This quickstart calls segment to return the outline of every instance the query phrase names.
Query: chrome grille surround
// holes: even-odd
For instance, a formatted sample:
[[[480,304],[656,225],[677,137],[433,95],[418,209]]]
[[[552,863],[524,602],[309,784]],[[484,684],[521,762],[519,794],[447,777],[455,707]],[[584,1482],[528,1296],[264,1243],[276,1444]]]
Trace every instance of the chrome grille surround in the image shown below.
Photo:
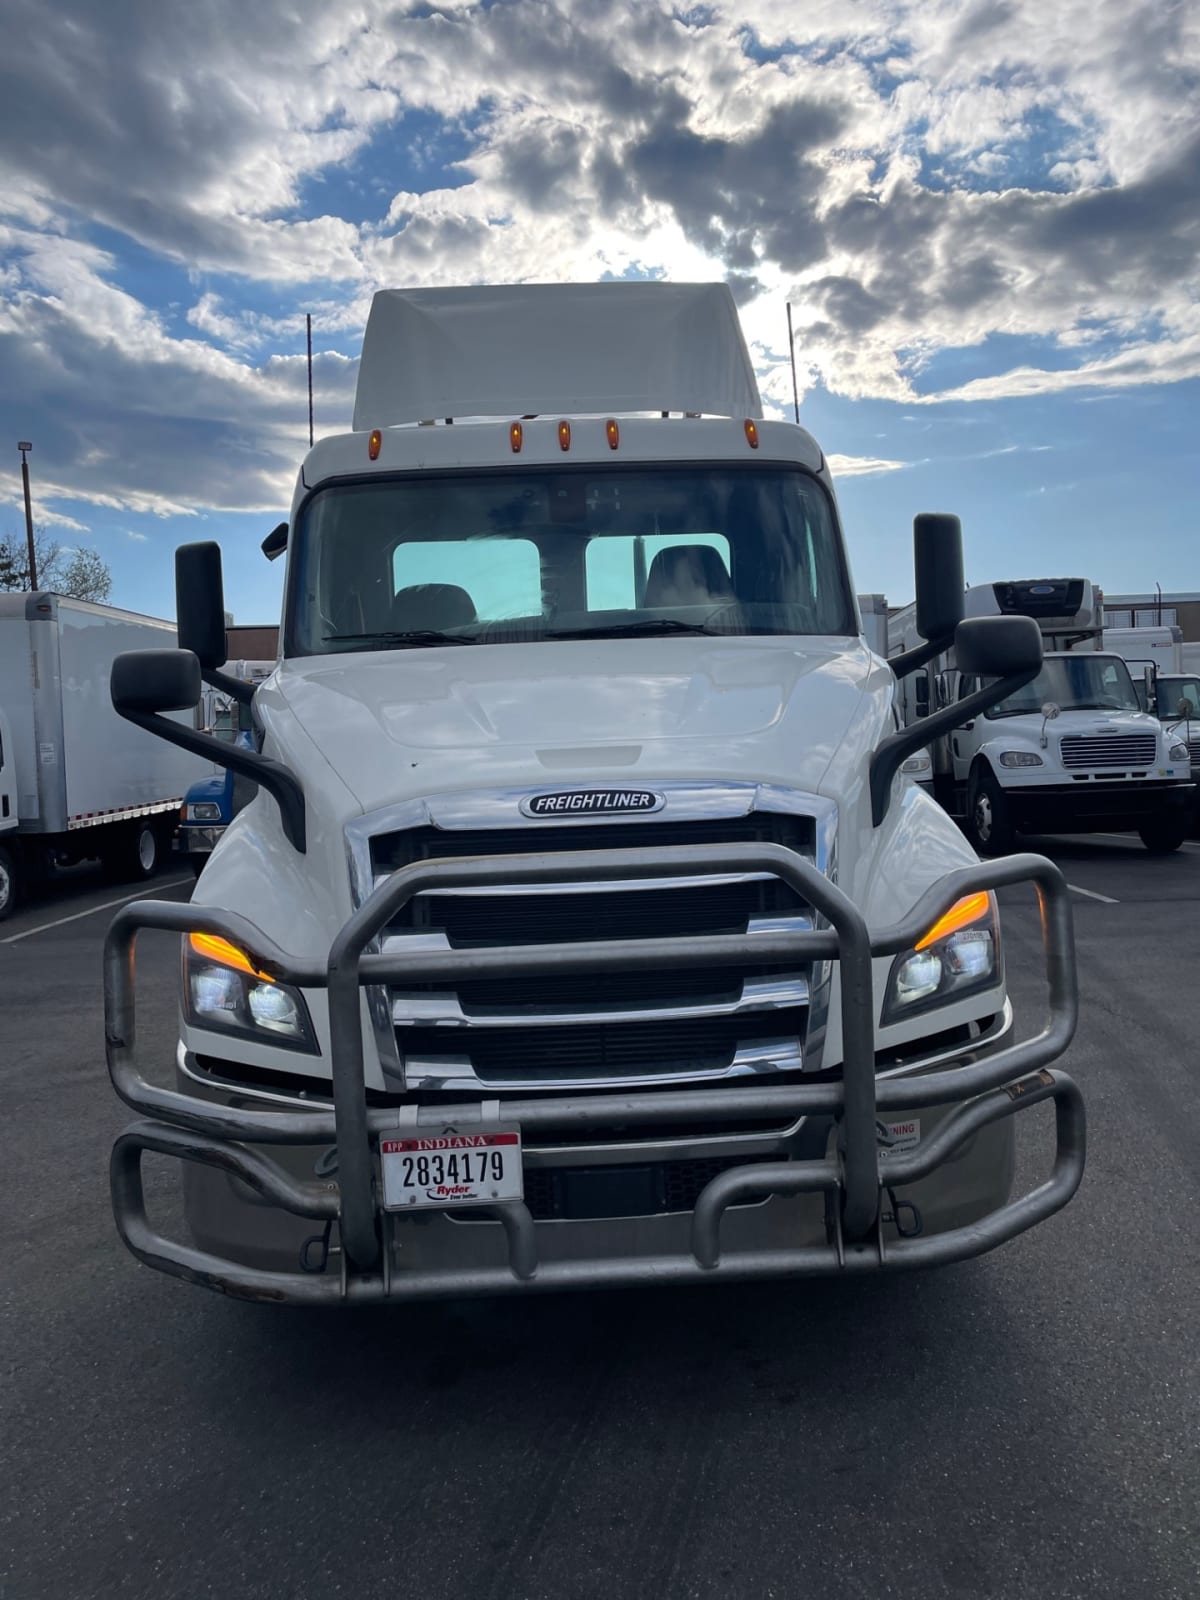
[[[606,1088],[709,1081],[819,1067],[829,1001],[830,963],[822,962],[797,971],[739,974],[740,993],[637,995],[607,1003],[581,1003],[580,995],[562,1007],[481,1006],[445,990],[370,989],[366,995],[386,1083],[404,1089],[491,1094],[566,1086]],[[488,853],[489,836],[534,852],[569,847],[569,837],[585,825],[602,847],[610,830],[614,848],[626,843],[634,826],[667,844],[712,828],[726,835],[744,821],[747,839],[755,826],[806,836],[804,852],[823,873],[836,881],[836,805],[829,800],[776,786],[729,782],[704,783],[650,783],[666,800],[658,815],[528,818],[520,809],[533,786],[425,797],[357,819],[345,830],[355,907],[398,862],[391,843],[399,835],[434,829],[446,833],[447,854]],[[606,1056],[605,1041],[622,1041],[626,1027],[651,1038],[656,1030],[705,1018],[732,1047],[724,1064],[644,1061],[636,1070],[595,1071],[594,1062]],[[493,1056],[517,1047],[519,1027],[533,1040],[539,1030],[578,1027],[593,1069],[559,1075],[480,1077],[469,1052],[485,1028]],[[702,878],[656,879],[571,887],[571,893],[606,895],[608,909],[618,905],[617,896],[700,893],[757,883],[765,895],[782,887],[770,874],[725,874]],[[375,949],[447,947],[445,929],[429,925],[429,912],[386,930]],[[813,926],[811,907],[777,905],[741,921],[748,932]],[[561,885],[486,892],[503,902],[519,895],[526,911],[539,909],[525,896],[564,895]],[[424,1053],[403,1049],[403,1040],[416,1029]],[[485,891],[462,891],[478,913]],[[446,1037],[434,1053],[428,1046],[434,1030]],[[646,937],[663,932],[649,922]]]
[[[1157,739],[1153,733],[1125,735],[1063,735],[1060,744],[1062,761],[1065,768],[1103,767],[1129,769],[1144,769],[1155,765],[1157,753]]]

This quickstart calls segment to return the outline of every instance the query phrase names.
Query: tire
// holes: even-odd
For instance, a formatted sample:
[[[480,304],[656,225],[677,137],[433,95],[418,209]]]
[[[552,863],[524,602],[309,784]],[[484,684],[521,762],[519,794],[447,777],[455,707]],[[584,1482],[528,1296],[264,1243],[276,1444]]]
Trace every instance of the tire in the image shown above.
[[[163,855],[163,833],[153,819],[148,819],[131,826],[114,854],[113,867],[122,876],[135,881],[144,881],[153,877],[161,866]]]
[[[19,878],[15,858],[9,849],[0,848],[0,922],[6,920],[16,909],[19,898]]]
[[[189,853],[189,859],[194,875],[198,880],[209,858],[209,854]]]
[[[1006,797],[989,768],[979,767],[973,771],[968,787],[966,826],[968,838],[981,856],[997,856],[1011,853],[1015,843],[1015,830],[1012,823],[1010,806]]]
[[[1167,855],[1180,848],[1188,834],[1188,822],[1187,818],[1161,817],[1144,824],[1138,829],[1138,833],[1147,851],[1153,855]]]

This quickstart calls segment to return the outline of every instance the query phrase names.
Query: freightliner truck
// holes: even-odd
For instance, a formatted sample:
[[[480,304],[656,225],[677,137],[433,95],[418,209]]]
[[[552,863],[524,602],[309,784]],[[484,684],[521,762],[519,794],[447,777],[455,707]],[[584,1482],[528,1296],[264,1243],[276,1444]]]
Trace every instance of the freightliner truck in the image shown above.
[[[953,647],[927,663],[925,682],[914,676],[902,692],[903,720],[916,727],[932,707],[960,708],[953,726],[932,742],[934,792],[951,813],[962,820],[969,839],[983,856],[1002,854],[1014,849],[1017,833],[1051,834],[1133,830],[1152,854],[1175,851],[1188,834],[1194,795],[1187,743],[1147,713],[1124,657],[1104,647],[1099,593],[1084,579],[1038,579],[976,585],[965,592],[967,617],[1024,616],[1037,622],[1047,651],[1039,675],[980,714],[971,707],[982,676],[964,667]],[[894,650],[911,649],[921,638],[915,606],[891,618],[890,639]],[[1139,675],[1154,676],[1151,661],[1139,666]]]
[[[106,1051],[115,1089],[140,1117],[115,1143],[110,1176],[118,1230],[142,1262],[219,1292],[272,1301],[358,1302],[589,1287],[889,1271],[976,1257],[1066,1204],[1083,1173],[1085,1120],[1078,1089],[1056,1065],[1077,1020],[1070,913],[1061,874],[1035,855],[982,864],[945,813],[900,769],[962,709],[899,730],[896,680],[950,644],[981,685],[965,709],[978,714],[1033,680],[1043,657],[1037,625],[1022,616],[962,621],[962,541],[955,517],[918,516],[914,551],[923,643],[891,665],[864,642],[826,456],[802,427],[765,419],[731,296],[725,286],[628,283],[380,292],[367,324],[352,431],[319,441],[302,463],[291,514],[263,543],[286,567],[281,661],[264,684],[230,688],[251,703],[252,750],[164,722],[209,684],[227,688],[219,550],[203,543],[177,553],[180,650],[127,656],[113,672],[113,702],[127,718],[253,778],[258,792],[219,839],[189,906],[142,901],[117,913],[106,944]],[[181,934],[181,1026],[169,1085],[140,1058],[135,1031],[136,939],[150,929]],[[1047,1006],[1042,1026],[1014,1029],[995,890],[1031,879],[1043,905]],[[1015,1126],[1041,1102],[1054,1102],[1054,1165],[1036,1189],[1013,1197]],[[165,1235],[147,1218],[141,1168],[147,1150],[181,1162],[187,1236]]]

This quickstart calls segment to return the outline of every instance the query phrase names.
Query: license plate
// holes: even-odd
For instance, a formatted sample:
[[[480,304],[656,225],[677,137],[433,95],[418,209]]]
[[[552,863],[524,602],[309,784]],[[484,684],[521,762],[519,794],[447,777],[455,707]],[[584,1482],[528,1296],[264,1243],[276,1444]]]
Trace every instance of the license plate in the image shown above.
[[[467,1133],[452,1132],[382,1139],[380,1143],[385,1209],[439,1208],[492,1204],[523,1199],[523,1175],[520,1131],[513,1129],[494,1129]]]

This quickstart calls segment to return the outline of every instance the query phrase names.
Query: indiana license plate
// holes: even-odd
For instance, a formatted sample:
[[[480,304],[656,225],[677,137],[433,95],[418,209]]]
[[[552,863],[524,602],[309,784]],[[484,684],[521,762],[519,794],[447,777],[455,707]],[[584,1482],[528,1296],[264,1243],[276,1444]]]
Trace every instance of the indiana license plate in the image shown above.
[[[462,1206],[494,1204],[523,1198],[523,1176],[520,1132],[515,1129],[495,1129],[463,1133],[451,1132],[382,1139],[380,1143],[385,1210],[399,1210],[422,1207],[443,1209]]]

